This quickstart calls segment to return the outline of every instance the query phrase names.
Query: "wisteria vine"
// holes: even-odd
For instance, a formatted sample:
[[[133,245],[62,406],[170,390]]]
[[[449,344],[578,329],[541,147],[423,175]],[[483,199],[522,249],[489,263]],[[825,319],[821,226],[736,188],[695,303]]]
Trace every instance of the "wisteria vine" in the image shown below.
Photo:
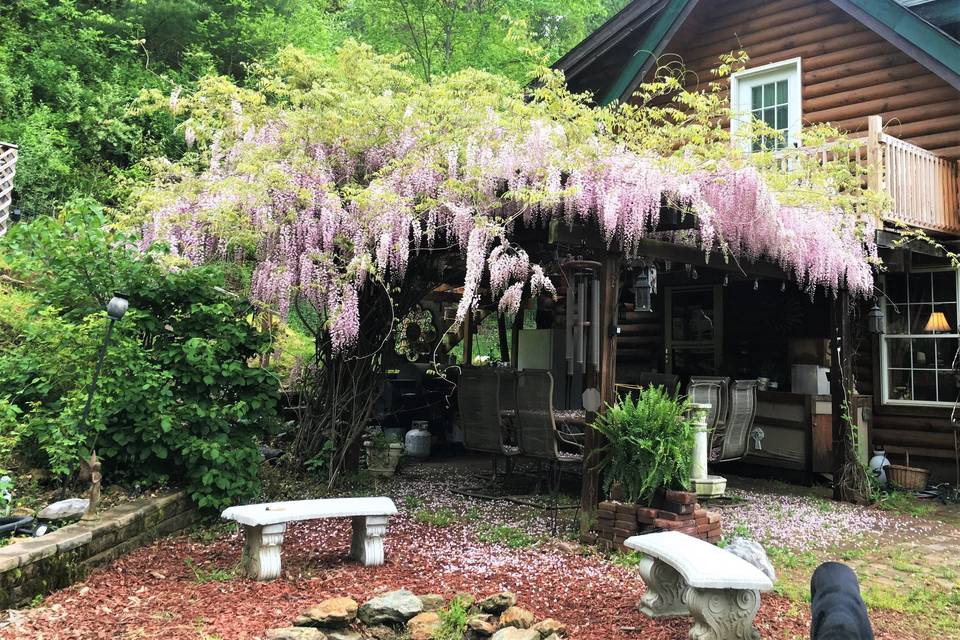
[[[364,96],[389,114],[369,112],[377,135],[363,129],[350,139],[344,126],[328,132],[320,126],[324,118],[342,117],[335,104],[319,109],[308,100],[282,101],[268,110],[237,89],[227,102],[222,93],[195,96],[209,113],[211,100],[218,98],[226,104],[217,115],[220,126],[210,138],[208,166],[186,177],[165,179],[157,191],[166,197],[149,199],[142,242],[166,241],[173,256],[192,264],[253,254],[252,296],[286,314],[295,295],[303,296],[324,312],[335,351],[351,346],[359,333],[358,291],[373,278],[394,283],[403,277],[411,253],[455,244],[465,257],[464,293],[457,312],[458,323],[477,300],[484,275],[489,272],[489,290],[503,312],[516,313],[526,286],[534,293],[556,293],[544,270],[508,239],[518,220],[528,226],[553,220],[595,222],[608,242],[630,253],[655,228],[664,202],[697,215],[697,230],[683,241],[737,258],[773,260],[810,289],[846,287],[854,293],[869,294],[873,284],[871,219],[834,208],[782,204],[757,168],[747,163],[722,163],[690,172],[687,165],[629,149],[595,121],[587,127],[556,115],[557,110],[514,98],[502,110],[488,105],[480,115],[471,100],[453,99],[443,107],[425,104],[438,88],[377,88]],[[194,117],[183,126],[190,143],[197,141],[202,121]],[[173,101],[181,109],[187,99],[179,94]],[[463,113],[449,114],[461,101]],[[469,121],[469,129],[450,124]]]

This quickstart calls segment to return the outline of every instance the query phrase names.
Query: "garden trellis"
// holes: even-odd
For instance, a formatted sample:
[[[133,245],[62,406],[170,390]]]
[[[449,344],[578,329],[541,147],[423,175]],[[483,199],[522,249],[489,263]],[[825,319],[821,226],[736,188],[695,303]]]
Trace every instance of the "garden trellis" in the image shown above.
[[[0,141],[0,236],[5,234],[9,224],[10,212],[18,152],[18,146]]]

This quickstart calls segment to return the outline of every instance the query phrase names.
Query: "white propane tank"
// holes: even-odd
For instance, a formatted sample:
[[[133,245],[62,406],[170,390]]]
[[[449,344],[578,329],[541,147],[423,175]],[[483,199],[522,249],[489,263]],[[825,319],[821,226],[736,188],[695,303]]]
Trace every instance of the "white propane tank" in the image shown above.
[[[413,421],[411,430],[406,433],[405,440],[405,451],[408,456],[419,458],[425,458],[429,457],[431,448],[431,435],[426,421]]]

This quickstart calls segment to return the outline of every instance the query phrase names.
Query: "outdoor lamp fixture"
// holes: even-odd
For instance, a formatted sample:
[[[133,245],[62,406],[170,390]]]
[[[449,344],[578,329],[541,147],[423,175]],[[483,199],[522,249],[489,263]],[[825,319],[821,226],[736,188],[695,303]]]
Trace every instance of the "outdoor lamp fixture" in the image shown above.
[[[949,332],[951,328],[943,312],[935,311],[930,314],[930,315],[924,328],[924,332],[941,333]]]
[[[652,312],[652,295],[656,293],[657,281],[657,271],[655,266],[643,266],[638,271],[632,287],[635,298],[635,311],[642,312]]]
[[[99,350],[97,362],[91,382],[88,388],[88,395],[78,428],[78,433],[82,434],[85,429],[97,383],[103,364],[112,333],[114,324],[124,316],[128,308],[129,304],[124,294],[118,293],[108,302],[106,309],[109,321],[104,339]],[[101,465],[96,456],[95,443],[91,448],[91,455],[88,463],[90,467],[91,484],[89,503],[83,518],[88,519],[95,517],[100,497],[101,473]]]
[[[884,315],[876,301],[867,313],[867,325],[869,333],[877,335],[883,333],[884,321]]]

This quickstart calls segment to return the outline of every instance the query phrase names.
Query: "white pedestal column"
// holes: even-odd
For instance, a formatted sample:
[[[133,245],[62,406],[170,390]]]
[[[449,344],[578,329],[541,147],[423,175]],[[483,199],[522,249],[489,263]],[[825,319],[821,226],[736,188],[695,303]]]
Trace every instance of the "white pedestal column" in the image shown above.
[[[693,480],[706,478],[708,474],[709,432],[707,428],[706,417],[711,408],[711,404],[701,403],[691,403],[691,407],[693,415],[695,427],[695,436],[693,454],[693,462],[691,476]]]

